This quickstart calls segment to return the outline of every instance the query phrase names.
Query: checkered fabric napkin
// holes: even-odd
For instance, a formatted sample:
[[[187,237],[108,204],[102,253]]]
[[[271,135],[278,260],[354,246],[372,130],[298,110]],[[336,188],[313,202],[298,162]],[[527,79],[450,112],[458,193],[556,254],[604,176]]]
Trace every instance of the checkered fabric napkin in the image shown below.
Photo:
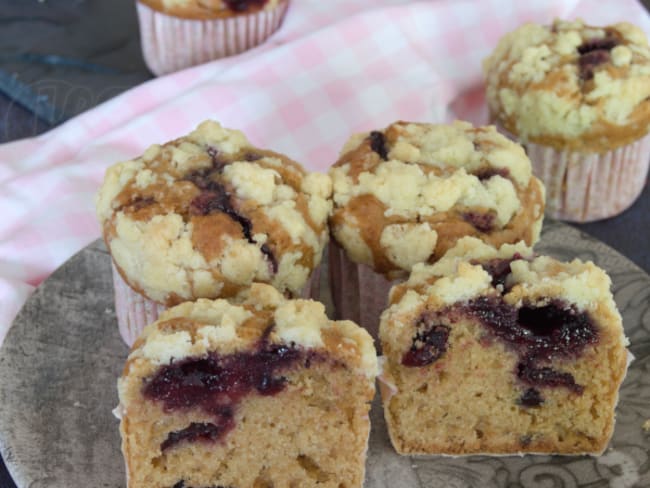
[[[145,83],[38,137],[0,146],[0,342],[4,337],[13,318],[35,287],[74,253],[101,235],[95,218],[93,198],[108,165],[137,156],[150,144],[167,141],[191,130],[202,120],[213,117],[227,127],[242,129],[256,145],[281,151],[313,170],[323,171],[337,159],[337,152],[351,133],[382,127],[398,119],[437,122],[461,118],[480,124],[486,121],[481,80],[481,61],[491,52],[500,37],[528,20],[546,24],[556,17],[567,18],[582,17],[589,23],[604,25],[627,19],[650,33],[650,19],[641,5],[633,0],[533,0],[525,1],[473,0],[435,0],[423,1],[389,0],[294,0],[281,29],[262,46],[235,57],[217,61]]]

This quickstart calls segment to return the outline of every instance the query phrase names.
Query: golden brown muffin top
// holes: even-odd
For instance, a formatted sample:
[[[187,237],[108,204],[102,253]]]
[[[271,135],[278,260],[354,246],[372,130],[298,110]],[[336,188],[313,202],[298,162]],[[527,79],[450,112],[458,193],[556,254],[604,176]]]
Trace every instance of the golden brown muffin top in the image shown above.
[[[97,210],[105,241],[118,270],[131,287],[151,299],[169,306],[191,299],[233,296],[253,282],[271,283],[281,291],[296,295],[301,292],[311,272],[320,262],[322,251],[328,239],[327,219],[331,209],[331,181],[327,175],[306,172],[299,164],[280,154],[252,146],[241,132],[224,128],[214,121],[206,121],[190,134],[163,145],[152,145],[141,157],[111,166],[97,197]]]
[[[462,236],[477,236],[496,245],[523,240],[532,245],[538,239],[544,211],[544,190],[542,184],[532,175],[531,164],[522,148],[496,132],[494,127],[473,127],[467,122],[456,122],[451,125],[397,122],[383,130],[353,136],[345,146],[339,160],[330,171],[333,183],[334,212],[330,222],[333,236],[346,250],[351,260],[368,265],[392,279],[406,274],[417,262],[436,262]]]
[[[650,48],[645,34],[638,28],[628,23],[621,23],[605,27],[586,26],[580,19],[573,22],[555,20],[551,26],[527,24],[502,38],[492,55],[484,61],[484,70],[487,82],[487,99],[491,114],[507,130],[524,142],[533,142],[561,149],[567,148],[589,152],[605,152],[630,143],[644,136],[650,129]]]

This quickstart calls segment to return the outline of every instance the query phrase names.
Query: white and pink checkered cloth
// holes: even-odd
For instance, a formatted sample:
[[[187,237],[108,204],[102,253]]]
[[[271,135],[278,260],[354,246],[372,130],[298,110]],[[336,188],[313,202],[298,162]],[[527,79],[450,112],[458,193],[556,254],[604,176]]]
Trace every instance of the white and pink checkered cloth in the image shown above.
[[[397,119],[438,122],[461,118],[477,123],[486,123],[481,81],[481,61],[490,53],[500,36],[528,20],[547,24],[555,17],[567,18],[582,17],[589,23],[604,25],[628,19],[650,33],[650,20],[641,4],[633,0],[428,0],[293,0],[282,28],[263,45],[240,56],[217,61],[145,83],[40,136],[0,146],[0,343],[17,312],[36,286],[69,257],[101,235],[94,213],[93,197],[109,164],[139,155],[151,143],[163,142],[188,132],[205,118],[214,118],[227,127],[242,129],[255,144],[285,153],[311,169],[323,171],[336,160],[339,149],[351,133],[385,126]]]

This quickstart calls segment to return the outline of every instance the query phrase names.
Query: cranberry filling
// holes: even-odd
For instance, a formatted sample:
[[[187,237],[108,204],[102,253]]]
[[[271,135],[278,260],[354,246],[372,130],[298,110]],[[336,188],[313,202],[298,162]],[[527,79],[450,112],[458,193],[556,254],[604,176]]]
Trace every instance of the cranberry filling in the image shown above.
[[[192,488],[194,487],[187,486],[186,487],[185,482],[186,481],[182,480],[178,482],[171,488]],[[231,488],[229,487],[225,487],[220,485],[219,486],[207,487],[204,488]]]
[[[505,303],[501,297],[492,296],[473,299],[466,304],[457,306],[458,310],[478,319],[493,335],[509,344],[518,352],[520,359],[516,373],[521,381],[532,386],[565,387],[576,393],[582,394],[583,386],[576,384],[572,374],[556,371],[549,367],[539,367],[536,362],[549,361],[556,357],[568,357],[580,355],[587,345],[596,343],[598,339],[598,332],[588,315],[559,300],[554,300],[542,307],[524,306],[518,309]]]
[[[448,338],[450,329],[446,326],[433,323],[434,317],[425,313],[419,320],[417,327],[425,330],[417,333],[413,338],[411,348],[402,356],[402,365],[409,367],[420,367],[428,365],[434,362],[442,356],[446,352],[447,348]]]
[[[209,441],[217,441],[221,435],[231,429],[235,425],[217,425],[213,423],[191,423],[189,427],[179,431],[171,432],[166,439],[161,445],[161,451],[163,452],[168,449],[183,441],[194,442],[198,440]],[[232,424],[232,414],[228,418],[229,423]]]
[[[274,395],[282,391],[286,385],[286,378],[279,373],[300,363],[307,367],[313,361],[322,358],[314,351],[304,351],[294,346],[270,344],[263,338],[255,351],[223,355],[211,353],[203,357],[187,358],[161,367],[154,376],[144,381],[143,394],[146,398],[163,403],[165,410],[170,411],[191,408],[200,408],[214,418],[214,424],[202,424],[171,434],[161,447],[163,450],[183,440],[194,440],[199,439],[216,441],[234,427],[233,412],[243,397],[256,392],[261,395]]]
[[[383,133],[378,131],[372,131],[370,134],[370,146],[372,150],[380,156],[383,160],[388,161],[388,151],[386,147],[386,142],[385,137]]]
[[[533,388],[528,388],[521,396],[518,402],[521,406],[528,407],[536,407],[542,404],[544,400],[539,391]]]
[[[485,181],[495,176],[500,176],[507,179],[510,175],[509,168],[500,168],[488,167],[478,171],[475,175],[480,181]]]
[[[494,227],[495,215],[491,213],[466,212],[462,214],[463,219],[469,223],[473,226],[479,231],[485,233],[490,232]]]
[[[257,242],[253,239],[252,232],[253,223],[248,218],[240,214],[232,205],[231,196],[222,184],[213,179],[214,174],[221,172],[223,165],[218,165],[215,161],[217,157],[216,149],[211,152],[209,147],[208,153],[211,154],[215,168],[209,168],[193,172],[186,176],[185,180],[190,181],[203,191],[190,202],[190,213],[193,215],[204,216],[217,211],[223,212],[240,225],[243,234],[247,241],[253,245]],[[278,269],[278,263],[273,253],[267,244],[263,244],[259,249],[266,257],[271,266],[273,273],[277,273]]]
[[[473,260],[469,262],[476,265],[476,264],[481,265],[486,272],[492,276],[492,285],[496,287],[500,285],[504,287],[507,277],[511,272],[510,266],[513,261],[523,259],[520,253],[516,253],[510,258],[506,259],[496,258],[485,261]]]
[[[525,383],[531,385],[554,387],[564,387],[578,394],[582,394],[584,387],[575,383],[574,377],[569,373],[560,372],[548,367],[536,367],[533,361],[529,360],[525,360],[517,365],[517,376]]]
[[[593,39],[585,41],[579,46],[577,48],[578,52],[582,55],[595,51],[600,50],[604,50],[609,51],[618,45],[619,41],[613,37],[606,37],[598,39]]]
[[[578,62],[580,78],[586,81],[594,78],[594,71],[596,67],[609,61],[610,59],[610,51],[619,44],[618,38],[610,37],[606,37],[601,39],[594,39],[583,42],[577,49],[580,55]]]

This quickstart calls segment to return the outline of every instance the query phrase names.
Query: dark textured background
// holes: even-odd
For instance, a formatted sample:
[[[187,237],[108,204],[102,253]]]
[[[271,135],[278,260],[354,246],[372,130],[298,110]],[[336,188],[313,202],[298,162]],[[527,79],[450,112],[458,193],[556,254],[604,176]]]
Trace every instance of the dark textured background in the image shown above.
[[[140,51],[134,0],[0,0],[0,143],[37,135],[151,77],[143,61]],[[646,183],[643,195],[629,210],[617,217],[605,221],[575,226],[610,245],[646,270],[650,272],[650,189]],[[2,462],[0,460],[0,488],[15,488]],[[647,9],[650,0],[642,0]],[[9,92],[18,102],[4,94]]]

